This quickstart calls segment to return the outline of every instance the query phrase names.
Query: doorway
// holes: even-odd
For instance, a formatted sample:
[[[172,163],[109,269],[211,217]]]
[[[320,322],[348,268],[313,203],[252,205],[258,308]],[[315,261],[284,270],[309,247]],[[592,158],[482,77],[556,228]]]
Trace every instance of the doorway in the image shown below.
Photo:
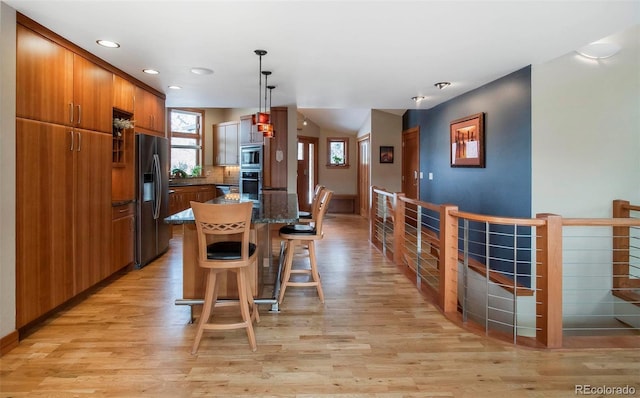
[[[370,135],[368,134],[358,139],[358,174],[357,178],[358,182],[358,191],[359,213],[362,217],[369,218],[370,196]]]
[[[419,200],[420,162],[419,133],[419,127],[413,127],[402,132],[402,191],[407,198]]]
[[[297,151],[297,192],[300,211],[311,211],[311,204],[315,187],[318,182],[318,145],[319,139],[315,137],[298,136]]]

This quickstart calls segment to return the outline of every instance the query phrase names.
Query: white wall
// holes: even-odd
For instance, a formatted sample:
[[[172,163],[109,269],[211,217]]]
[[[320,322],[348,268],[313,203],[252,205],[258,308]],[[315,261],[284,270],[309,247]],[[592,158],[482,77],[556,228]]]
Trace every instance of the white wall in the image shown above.
[[[16,144],[15,137],[15,96],[16,88],[15,84],[16,46],[16,11],[0,1],[0,61],[0,115],[0,171],[0,185],[2,193],[0,197],[0,267],[0,338],[6,336],[15,330],[15,218],[15,168],[16,164],[15,153]]]
[[[318,156],[319,170],[319,183],[334,191],[335,194],[346,194],[357,195],[357,141],[354,134],[341,133],[331,130],[321,128],[320,131]],[[349,168],[331,168],[327,167],[328,160],[327,147],[327,137],[348,138],[348,144]]]
[[[623,51],[608,59],[598,61],[588,60],[572,52],[553,61],[532,67],[532,214],[539,212],[552,212],[568,217],[610,217],[612,199],[626,199],[640,204],[640,109],[640,28],[637,26],[631,30],[616,35],[610,39],[623,40],[629,45]]]
[[[370,130],[371,134],[371,185],[381,187],[393,192],[400,192],[402,187],[401,181],[402,169],[402,117],[379,110],[371,110]],[[380,150],[380,146],[394,146],[394,162],[381,164],[379,158]],[[361,129],[362,134],[366,134],[365,130]]]
[[[623,199],[640,204],[640,27],[636,27],[602,40],[623,43],[623,50],[613,57],[599,61],[589,60],[572,53],[532,68],[532,213],[549,212],[568,217],[607,218],[612,216],[612,199]],[[564,315],[579,314],[605,314],[614,312],[613,299],[610,294],[612,280],[610,267],[611,244],[610,229],[584,228],[564,228],[564,241],[563,264],[565,300],[563,307]],[[595,235],[606,237],[594,239],[586,238]]]
[[[368,115],[366,120],[364,121],[357,134],[357,137],[361,137],[371,133],[371,111]]]

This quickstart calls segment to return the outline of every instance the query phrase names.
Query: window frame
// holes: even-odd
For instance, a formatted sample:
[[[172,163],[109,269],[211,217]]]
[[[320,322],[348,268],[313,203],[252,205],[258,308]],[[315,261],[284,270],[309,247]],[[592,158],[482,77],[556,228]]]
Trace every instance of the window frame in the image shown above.
[[[205,123],[205,110],[197,108],[169,108],[168,117],[170,153],[170,157],[173,148],[180,149],[192,149],[196,150],[196,159],[195,166],[200,168],[198,176],[202,176],[204,169],[205,139],[205,133],[204,129]],[[189,113],[196,114],[200,117],[198,128],[198,133],[188,133],[173,131],[172,127],[172,115],[173,111],[181,113]],[[179,138],[196,139],[196,145],[174,145],[172,138]]]
[[[326,141],[327,143],[327,161],[326,168],[336,168],[338,169],[343,168],[350,168],[349,161],[349,137],[327,137]],[[331,143],[342,143],[344,146],[344,162],[339,164],[337,163],[333,163],[331,157]]]

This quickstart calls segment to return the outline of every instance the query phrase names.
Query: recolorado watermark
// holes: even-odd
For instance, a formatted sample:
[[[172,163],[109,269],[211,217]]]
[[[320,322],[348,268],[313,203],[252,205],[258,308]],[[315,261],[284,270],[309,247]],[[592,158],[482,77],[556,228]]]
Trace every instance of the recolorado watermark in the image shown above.
[[[586,384],[577,384],[574,391],[576,395],[627,395],[631,396],[636,394],[636,387],[627,385],[625,386],[614,386],[600,385],[598,386]]]

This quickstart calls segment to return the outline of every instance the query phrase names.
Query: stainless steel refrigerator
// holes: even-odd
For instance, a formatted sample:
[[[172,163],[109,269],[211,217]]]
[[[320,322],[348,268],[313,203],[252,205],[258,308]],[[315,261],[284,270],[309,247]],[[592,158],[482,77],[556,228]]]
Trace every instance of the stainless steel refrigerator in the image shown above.
[[[163,221],[168,215],[168,187],[169,169],[168,158],[169,144],[167,139],[143,134],[136,134],[136,170],[137,182],[136,187],[137,195],[136,199],[137,209],[136,250],[136,267],[141,268],[168,250],[170,235],[170,226]]]

